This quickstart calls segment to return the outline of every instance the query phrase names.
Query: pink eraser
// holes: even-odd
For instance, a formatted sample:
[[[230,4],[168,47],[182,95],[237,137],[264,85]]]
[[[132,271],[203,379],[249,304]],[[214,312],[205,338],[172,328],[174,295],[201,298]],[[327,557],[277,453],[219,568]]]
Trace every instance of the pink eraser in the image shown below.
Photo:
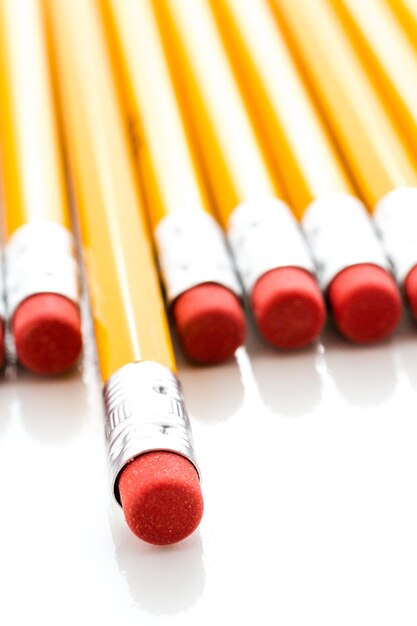
[[[190,289],[179,296],[174,303],[173,310],[173,316],[183,349],[188,358],[198,363],[205,364],[214,364],[224,361],[233,356],[237,348],[241,346],[245,339],[246,326],[243,310],[238,298],[228,289],[218,284],[210,284],[199,285]]]
[[[163,545],[176,543],[187,537],[199,526],[203,513],[203,499],[197,471],[189,460],[176,453],[167,451],[155,451],[138,456],[124,468],[119,478],[118,487],[122,506],[127,524],[134,534],[142,540],[152,544]]]
[[[361,264],[346,268],[337,275],[330,285],[328,293],[329,302],[333,312],[335,323],[342,334],[349,340],[359,343],[368,343],[377,341],[387,337],[393,333],[401,318],[402,308],[400,293],[391,275],[383,268],[370,264]]]
[[[0,367],[2,367],[4,363],[5,342],[5,325],[4,320],[0,318]]]
[[[414,266],[408,274],[404,283],[404,288],[407,300],[413,314],[416,319],[417,317],[417,266]]]
[[[45,293],[41,293],[29,297],[20,304],[13,317],[12,328],[15,340],[17,357],[23,366],[35,373],[48,375],[62,373],[74,365],[78,358],[82,347],[81,322],[80,312],[78,306],[62,295]]]
[[[274,346],[285,349],[301,348],[312,342],[319,334],[323,327],[326,317],[326,310],[324,300],[317,282],[311,274],[303,269],[290,267],[285,267],[272,270],[268,272],[258,280],[252,292],[251,303],[255,319],[264,338]]]

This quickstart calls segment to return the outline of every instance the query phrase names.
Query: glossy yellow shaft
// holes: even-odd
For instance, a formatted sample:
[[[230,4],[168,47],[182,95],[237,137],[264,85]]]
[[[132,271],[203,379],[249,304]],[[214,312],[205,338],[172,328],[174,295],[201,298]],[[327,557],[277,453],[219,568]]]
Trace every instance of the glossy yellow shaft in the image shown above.
[[[130,127],[139,139],[137,153],[147,200],[147,210],[154,228],[166,214],[183,209],[210,210],[206,195],[180,112],[152,5],[152,0],[101,0],[120,73],[123,77]]]
[[[407,33],[412,44],[417,48],[417,0],[386,0],[396,15],[404,30]]]
[[[94,320],[101,372],[104,381],[126,363],[143,360],[155,361],[174,369],[174,360],[164,307],[138,189],[135,183],[134,166],[128,139],[120,109],[103,28],[98,7],[94,1],[74,0],[49,0],[48,7],[56,56],[60,98],[66,141],[76,198]]]
[[[49,219],[68,227],[69,217],[65,180],[55,113],[42,14],[41,0],[0,0],[0,134],[7,234],[11,235],[19,227],[32,220]]]
[[[371,210],[382,197],[396,187],[417,185],[417,173],[409,154],[402,144],[395,127],[371,83],[334,10],[327,0],[275,0],[274,5],[288,33],[292,47],[306,74],[359,189]]]
[[[359,0],[333,0],[334,5],[350,36],[353,44],[360,53],[367,68],[369,77],[373,80],[389,104],[395,121],[403,132],[405,140],[409,142],[411,150],[417,151],[416,141],[417,137],[417,81],[413,79],[417,74],[417,52],[407,38],[388,5],[380,0],[367,0],[365,4]]]
[[[210,183],[211,188],[222,223],[226,228],[230,214],[244,200],[280,195],[270,173],[247,111],[244,105],[211,11],[207,2],[188,0],[158,0],[154,5],[158,15],[168,51],[171,67],[184,108],[188,113]]]
[[[282,34],[274,22],[274,17],[266,0],[211,0],[211,4],[216,15],[227,46],[256,121],[261,129],[265,145],[269,148],[275,167],[280,174],[291,202],[291,207],[299,218],[314,199],[330,192],[343,192],[352,193],[352,188],[327,131],[299,74]]]

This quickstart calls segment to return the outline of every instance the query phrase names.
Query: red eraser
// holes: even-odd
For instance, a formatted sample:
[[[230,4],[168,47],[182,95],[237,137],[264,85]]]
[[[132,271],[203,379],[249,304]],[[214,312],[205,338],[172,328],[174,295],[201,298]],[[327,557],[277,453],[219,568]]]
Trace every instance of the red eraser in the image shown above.
[[[178,333],[185,353],[193,361],[204,364],[214,364],[224,361],[233,356],[237,348],[243,344],[245,338],[246,326],[242,307],[237,297],[227,288],[217,284],[210,283],[196,286],[181,294],[174,303],[173,310],[173,315]]]
[[[251,303],[255,319],[262,334],[267,341],[277,347],[285,349],[301,348],[312,342],[319,334],[324,324],[326,316],[326,310],[324,300],[317,282],[312,275],[303,269],[290,267],[284,267],[272,270],[260,278],[253,289],[251,297]]]
[[[368,343],[380,340],[392,334],[400,321],[402,310],[402,305],[399,291],[391,275],[383,268],[370,264],[361,264],[346,268],[337,275],[330,285],[328,293],[329,302],[333,312],[335,322],[340,332],[348,339],[357,343]]]
[[[82,347],[81,324],[81,318],[79,308],[66,297],[56,294],[41,293],[32,296],[23,301],[17,309],[13,317],[12,328],[15,340],[17,357],[23,366],[35,373],[42,374],[58,374],[64,372],[74,365],[78,358]]]
[[[415,318],[417,318],[417,266],[414,266],[408,274],[404,283],[404,288],[406,296],[408,302],[412,312]]]
[[[4,336],[5,332],[5,327],[4,322],[1,318],[0,321],[0,367],[2,367],[4,363],[4,356],[5,344],[4,346],[5,338]]]
[[[144,454],[136,458],[125,467],[120,475],[118,485],[121,502],[127,524],[134,534],[148,543],[159,545],[173,544],[187,537],[198,527],[203,513],[203,499],[199,480],[196,469],[189,460],[176,453],[167,451],[158,451]]]

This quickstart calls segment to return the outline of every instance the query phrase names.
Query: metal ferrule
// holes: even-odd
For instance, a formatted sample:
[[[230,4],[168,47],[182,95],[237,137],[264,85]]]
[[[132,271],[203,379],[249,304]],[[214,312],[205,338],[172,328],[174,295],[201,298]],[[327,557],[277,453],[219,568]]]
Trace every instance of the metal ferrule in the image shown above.
[[[417,188],[411,187],[396,188],[387,194],[377,203],[374,213],[374,221],[386,252],[392,263],[397,281],[402,286],[410,270],[417,265]]]
[[[66,297],[77,304],[79,297],[78,268],[74,251],[74,242],[72,234],[63,226],[49,220],[36,220],[23,225],[12,234],[6,246],[6,287],[8,316],[12,318],[18,306],[30,296],[41,293],[55,293]]]
[[[246,293],[250,294],[257,281],[268,271],[283,267],[299,267],[311,273],[315,271],[307,244],[297,222],[293,216],[289,207],[282,201],[272,197],[244,201],[232,212],[228,226],[228,237]]]
[[[349,194],[341,192],[333,192],[321,196],[315,200],[307,207],[301,223],[317,267],[318,278],[322,289],[326,290],[336,275],[348,267],[361,264],[373,264],[388,270],[390,267],[382,246],[370,217],[364,205],[356,198]]]
[[[233,261],[229,253],[223,232],[214,218],[203,210],[185,209],[172,212],[163,218],[156,229],[155,234],[161,272],[166,291],[168,302],[172,302],[180,295],[191,288],[204,283],[216,283],[222,285],[241,297],[241,287],[234,268]]]
[[[108,459],[111,487],[116,501],[121,505],[118,487],[118,477],[125,466],[136,457],[147,452],[162,450],[175,452],[185,457],[193,464],[200,475],[193,447],[192,434],[188,416],[184,403],[180,384],[176,376],[167,368],[155,362],[145,361],[126,365],[117,371],[106,383],[103,390],[106,420],[105,431],[108,450]]]

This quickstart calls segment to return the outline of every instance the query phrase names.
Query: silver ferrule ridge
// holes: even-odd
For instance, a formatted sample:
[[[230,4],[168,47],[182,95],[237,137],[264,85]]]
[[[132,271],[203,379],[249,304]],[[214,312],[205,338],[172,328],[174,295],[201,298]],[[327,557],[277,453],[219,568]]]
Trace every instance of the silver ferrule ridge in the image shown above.
[[[257,200],[247,200],[234,209],[229,220],[228,229],[228,238],[246,293],[250,294],[256,283],[265,273],[271,270],[284,267],[295,267],[304,269],[314,275],[315,270],[307,244],[296,220],[287,204],[275,198],[270,197]]]
[[[128,463],[140,455],[152,451],[170,451],[181,455],[186,458],[194,465],[199,476],[200,474],[193,447],[191,427],[185,406],[179,380],[169,369],[155,362],[143,361],[122,366],[106,383],[103,390],[105,409],[105,431],[108,455],[109,474],[112,491],[117,502],[121,505],[118,484],[118,479],[121,472]]]
[[[12,318],[16,310],[24,300],[35,294],[44,293],[52,293],[61,295],[78,304],[79,296],[79,289],[78,268],[75,256],[73,235],[66,227],[49,220],[34,220],[23,225],[16,230],[8,240],[5,253],[7,306],[8,316]]]
[[[349,194],[341,192],[332,192],[319,197],[308,206],[305,212],[301,223],[317,267],[317,274],[321,288],[325,291],[337,274],[349,267],[361,264],[373,264],[389,271],[390,267],[379,238],[369,215],[364,205],[356,198]]]
[[[386,253],[391,261],[397,281],[402,286],[411,269],[417,265],[417,188],[411,187],[401,187],[393,190],[387,194],[377,203],[374,213],[374,221]]]
[[[214,283],[222,285],[241,297],[241,287],[225,239],[224,233],[215,219],[204,210],[188,209],[182,209],[171,213],[161,220],[155,231],[155,237],[161,272],[168,302],[172,303],[179,295],[198,285],[206,283]]]

